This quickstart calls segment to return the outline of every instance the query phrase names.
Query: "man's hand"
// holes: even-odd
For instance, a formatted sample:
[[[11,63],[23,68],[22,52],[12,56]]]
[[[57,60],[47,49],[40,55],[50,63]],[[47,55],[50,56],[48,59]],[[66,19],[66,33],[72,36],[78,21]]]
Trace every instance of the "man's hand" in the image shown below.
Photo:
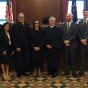
[[[3,55],[6,55],[8,53],[5,51],[4,50]]]
[[[87,40],[86,39],[82,39],[81,42],[84,46],[85,45],[87,44]]]
[[[70,46],[69,42],[67,41],[69,40],[64,40],[65,47],[66,46]]]
[[[51,45],[47,45],[47,48],[52,49],[53,47]]]
[[[16,48],[17,51],[21,51],[21,49],[20,48]]]
[[[11,55],[13,55],[15,53],[12,51]]]

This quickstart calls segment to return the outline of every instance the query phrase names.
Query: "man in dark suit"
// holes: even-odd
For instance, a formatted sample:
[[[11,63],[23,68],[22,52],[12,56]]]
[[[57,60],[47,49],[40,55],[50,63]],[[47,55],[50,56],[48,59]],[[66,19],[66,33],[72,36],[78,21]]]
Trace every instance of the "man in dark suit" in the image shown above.
[[[78,75],[80,76],[84,75],[84,72],[86,64],[86,58],[88,50],[88,9],[84,9],[83,11],[83,15],[84,19],[80,21],[79,20],[78,26],[79,24],[79,38],[80,42],[79,40],[80,45],[81,55],[81,66],[80,71]]]
[[[76,39],[78,31],[78,27],[76,23],[72,22],[73,15],[71,13],[67,13],[66,16],[66,21],[62,26],[61,28],[63,40],[64,45],[65,59],[65,73],[62,75],[65,76],[70,74],[70,69],[72,69],[72,73],[73,77],[77,77],[76,72],[76,63],[75,62],[76,58],[75,57],[76,55],[77,41]]]
[[[27,70],[28,68],[29,70],[30,64],[30,58],[29,43],[29,34],[28,36],[29,32],[29,25],[24,22],[25,18],[23,13],[19,13],[18,16],[18,21],[14,26],[13,24],[12,31],[13,37],[15,49],[16,49],[16,56],[15,60],[16,64],[17,77],[21,77],[23,75],[27,76],[26,72]]]
[[[49,19],[49,26],[45,29],[46,41],[46,49],[47,47],[46,51],[47,59],[48,71],[51,76],[52,74],[52,77],[56,77],[58,74],[59,62],[59,58],[60,50],[62,43],[62,39],[61,41],[62,37],[61,32],[60,28],[59,28],[55,25],[56,19],[55,17],[51,16]]]

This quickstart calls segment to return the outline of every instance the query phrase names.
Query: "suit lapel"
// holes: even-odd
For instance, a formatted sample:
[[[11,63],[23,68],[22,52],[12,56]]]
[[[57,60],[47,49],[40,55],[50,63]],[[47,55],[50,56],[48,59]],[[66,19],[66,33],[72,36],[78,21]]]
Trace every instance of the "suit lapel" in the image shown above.
[[[84,34],[85,36],[88,30],[88,20],[86,26],[84,30]]]
[[[65,26],[64,30],[65,28],[64,32],[65,30],[65,34],[67,34],[67,23],[65,23],[64,28]]]

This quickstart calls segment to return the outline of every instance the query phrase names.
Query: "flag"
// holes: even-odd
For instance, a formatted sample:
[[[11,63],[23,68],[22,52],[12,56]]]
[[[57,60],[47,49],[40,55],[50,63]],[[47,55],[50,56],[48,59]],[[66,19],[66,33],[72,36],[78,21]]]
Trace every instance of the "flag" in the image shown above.
[[[12,15],[11,4],[11,0],[7,0],[6,11],[6,16],[5,14],[6,20],[7,22],[12,23]]]
[[[76,4],[76,0],[72,0],[72,14],[74,15],[73,20],[73,22],[77,22],[77,9]]]

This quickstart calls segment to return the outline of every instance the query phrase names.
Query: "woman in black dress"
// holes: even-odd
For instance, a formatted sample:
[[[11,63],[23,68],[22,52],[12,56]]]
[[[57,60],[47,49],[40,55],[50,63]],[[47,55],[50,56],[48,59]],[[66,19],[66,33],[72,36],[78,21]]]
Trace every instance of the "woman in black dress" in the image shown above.
[[[9,30],[10,30],[10,25],[7,21],[6,24],[5,22],[3,26],[3,30],[0,34],[0,46],[1,60],[1,67],[4,79],[6,80],[10,79],[8,72],[9,70],[10,58],[11,54],[14,54],[14,52],[12,52],[12,45],[11,38]]]
[[[44,39],[44,32],[40,27],[40,21],[39,20],[35,20],[33,23],[33,28],[30,32],[30,40],[32,52],[32,64],[34,71],[34,76],[38,75],[37,74],[37,67],[38,69],[38,74],[40,77],[40,68],[42,67],[43,53]]]

